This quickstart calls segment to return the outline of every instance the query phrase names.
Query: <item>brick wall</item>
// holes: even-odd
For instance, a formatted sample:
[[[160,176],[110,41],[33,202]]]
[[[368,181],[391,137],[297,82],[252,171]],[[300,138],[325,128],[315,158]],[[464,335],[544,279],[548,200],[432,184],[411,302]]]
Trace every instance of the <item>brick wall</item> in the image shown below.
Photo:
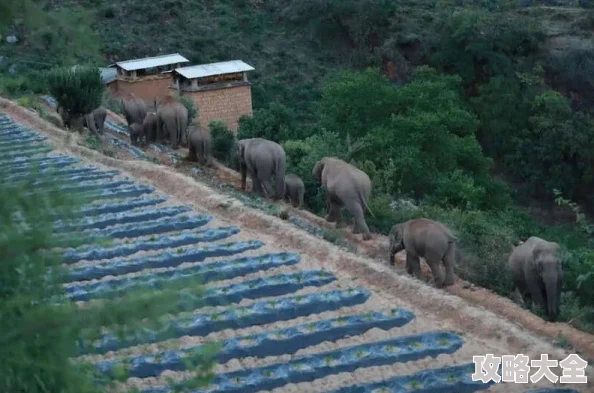
[[[246,115],[250,116],[253,114],[252,105],[251,86],[245,85],[198,92],[182,92],[182,94],[193,99],[197,106],[199,111],[199,127],[208,127],[208,123],[213,120],[223,121],[230,129],[236,132],[238,127],[238,121],[241,116]]]
[[[123,96],[129,93],[133,93],[137,97],[146,101],[147,105],[151,108],[153,108],[154,98],[161,99],[165,98],[168,94],[175,93],[175,90],[170,90],[171,80],[172,82],[171,75],[167,77],[142,79],[137,81],[125,81],[118,78],[116,87],[117,95]]]

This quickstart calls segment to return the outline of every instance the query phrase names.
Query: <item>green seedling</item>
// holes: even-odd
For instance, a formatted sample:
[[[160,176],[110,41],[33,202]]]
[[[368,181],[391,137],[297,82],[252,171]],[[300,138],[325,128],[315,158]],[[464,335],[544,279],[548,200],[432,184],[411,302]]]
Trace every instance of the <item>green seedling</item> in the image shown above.
[[[457,378],[456,375],[452,374],[449,374],[447,378],[447,379],[449,382],[453,382],[456,381]]]
[[[326,365],[327,365],[331,366],[334,361],[334,360],[331,356],[327,356],[324,358],[324,363],[325,361]]]
[[[367,355],[367,353],[362,350],[358,350],[355,354],[356,359],[357,358],[361,358]]]
[[[229,287],[224,287],[222,290],[223,293],[227,293],[230,289]]]
[[[182,248],[178,248],[177,251],[178,254],[180,254],[184,251],[183,250]]]
[[[299,304],[299,302],[303,301],[303,297],[304,296],[300,295],[296,297],[296,300]]]
[[[388,352],[397,352],[399,350],[398,347],[391,345],[389,346],[384,347],[384,350]]]
[[[416,341],[409,343],[409,347],[414,348],[418,348],[422,347],[422,344],[419,342]]]
[[[342,317],[340,317],[335,321],[340,325],[342,325],[346,323],[346,318]]]
[[[315,330],[315,325],[314,323],[309,323],[306,327],[306,331],[307,329],[310,333],[311,332]]]
[[[369,312],[364,315],[364,320],[369,321],[373,320],[374,318],[374,317],[373,313]]]
[[[297,371],[304,369],[304,366],[301,364],[296,364],[291,367],[295,370],[299,370]]]
[[[243,383],[242,379],[238,377],[235,377],[234,379],[234,383],[238,385],[242,383]]]
[[[213,321],[217,321],[221,319],[221,315],[219,314],[215,314],[211,315],[211,320]]]
[[[419,381],[413,380],[412,382],[411,380],[410,388],[414,390],[420,389],[421,387],[421,385]]]
[[[444,338],[443,338],[441,339],[440,339],[438,343],[439,343],[440,346],[446,346],[450,344],[450,341]]]
[[[285,261],[289,258],[285,255],[282,255],[280,259],[282,260],[280,261]]]
[[[149,240],[151,241],[155,241],[156,239],[156,237],[155,236],[151,236]]]
[[[278,302],[274,300],[270,302],[270,306],[273,308],[277,308],[276,307],[278,304]]]
[[[268,370],[265,370],[263,373],[264,376],[267,377],[273,377],[274,375],[274,373]]]
[[[275,338],[279,339],[283,339],[287,337],[283,332],[276,332],[274,335]]]

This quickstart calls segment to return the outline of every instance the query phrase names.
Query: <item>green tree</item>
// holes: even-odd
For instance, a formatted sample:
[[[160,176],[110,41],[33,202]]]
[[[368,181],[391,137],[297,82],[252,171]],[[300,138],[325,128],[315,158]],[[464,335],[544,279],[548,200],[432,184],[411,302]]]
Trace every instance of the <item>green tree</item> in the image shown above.
[[[65,68],[57,68],[52,70],[47,73],[47,82],[50,93],[57,101],[62,114],[65,125],[69,126],[78,125],[81,117],[91,112],[101,104],[105,87],[98,69],[89,65],[88,67],[78,67],[74,70]]]
[[[279,143],[286,140],[293,139],[300,139],[303,135],[297,132],[296,118],[294,112],[285,106],[274,102],[269,104],[266,108],[260,108],[255,110],[252,116],[242,116],[239,121],[239,127],[237,137],[238,140],[259,137]]]
[[[390,84],[389,80],[374,69],[368,69],[359,73],[343,71],[329,80],[324,87],[321,100],[319,105],[320,125],[346,138],[347,135],[354,138],[359,138],[364,136],[373,128],[385,122],[395,110],[396,89]]]
[[[184,96],[180,96],[180,102],[185,106],[188,112],[188,124],[192,124],[195,120],[197,125],[198,114],[199,116],[199,110],[192,99]]]
[[[515,155],[509,155],[506,166],[513,174],[522,179],[526,179],[528,188],[533,195],[541,197],[552,197],[550,190],[558,189],[571,199],[592,201],[591,195],[594,188],[593,174],[594,162],[594,122],[587,114],[573,113],[566,98],[556,91],[548,91],[536,97],[531,107],[528,127],[518,131],[513,140],[516,147]]]

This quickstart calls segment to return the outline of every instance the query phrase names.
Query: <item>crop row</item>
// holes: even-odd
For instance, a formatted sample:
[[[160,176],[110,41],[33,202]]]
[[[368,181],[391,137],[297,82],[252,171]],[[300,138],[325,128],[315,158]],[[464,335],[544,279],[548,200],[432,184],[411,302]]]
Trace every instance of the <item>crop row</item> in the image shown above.
[[[283,362],[261,367],[241,370],[217,375],[209,388],[209,392],[232,393],[253,393],[263,390],[271,390],[292,383],[308,382],[331,375],[347,372],[352,372],[359,368],[388,365],[399,362],[407,362],[429,357],[436,357],[441,354],[451,354],[462,346],[463,340],[454,333],[438,331],[399,337],[387,340],[342,348],[335,350],[297,358],[288,362]],[[142,391],[146,393],[167,393],[173,391],[174,386],[167,386],[158,388],[150,388]]]
[[[293,354],[302,349],[329,341],[335,341],[350,336],[360,335],[373,328],[378,328],[386,330],[406,325],[414,318],[414,314],[406,309],[397,308],[385,313],[376,312],[372,313],[350,315],[338,318],[326,319],[282,329],[278,329],[261,333],[236,337],[220,342],[221,349],[216,355],[217,362],[224,363],[234,358],[255,357],[261,358],[286,354]],[[208,350],[204,344],[175,350],[170,350],[148,355],[140,355],[114,361],[105,361],[97,363],[96,367],[102,372],[109,375],[114,367],[124,364],[128,365],[128,372],[131,377],[145,378],[158,375],[167,370],[182,371],[186,369],[186,359],[192,356],[200,356]]]
[[[338,309],[363,303],[371,296],[368,290],[356,288],[352,288],[348,290],[334,290],[302,296],[283,297],[273,300],[256,302],[246,307],[239,307],[229,308],[219,313],[209,313],[182,315],[168,321],[158,328],[140,328],[121,337],[113,333],[106,333],[99,339],[97,343],[79,342],[80,354],[91,353],[96,353],[100,354],[133,346],[158,342],[172,338],[176,338],[184,336],[204,336],[216,331],[242,328],[289,320],[300,317]]]
[[[164,236],[158,238],[145,239],[124,243],[117,243],[109,247],[92,245],[77,249],[69,249],[63,255],[63,262],[71,264],[83,260],[94,260],[109,259],[131,255],[141,251],[147,251],[178,247],[194,244],[201,242],[211,242],[223,239],[233,235],[239,233],[239,227],[220,227],[218,228],[212,228],[195,231],[182,231],[180,234]]]
[[[213,281],[224,280],[278,267],[296,265],[300,260],[299,254],[290,253],[277,253],[275,254],[264,254],[252,257],[244,257],[230,260],[226,260],[205,264],[197,264],[182,269],[170,270],[154,273],[149,273],[134,277],[126,277],[91,283],[76,283],[66,287],[67,294],[72,297],[86,296],[90,293],[121,293],[132,288],[145,287],[158,289],[164,281],[172,282],[191,279],[197,277],[204,283]]]

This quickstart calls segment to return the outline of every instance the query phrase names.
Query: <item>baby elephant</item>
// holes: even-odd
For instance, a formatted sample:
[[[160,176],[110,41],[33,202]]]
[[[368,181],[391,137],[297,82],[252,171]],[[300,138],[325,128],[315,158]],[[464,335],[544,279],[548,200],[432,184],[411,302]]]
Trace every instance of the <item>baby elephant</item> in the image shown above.
[[[302,180],[299,176],[292,174],[287,174],[285,177],[285,182],[284,199],[290,201],[293,207],[297,208],[301,208],[303,204],[304,194],[305,188],[304,184]]]
[[[525,242],[514,248],[509,258],[508,263],[514,277],[515,285],[525,301],[531,300],[544,307],[550,321],[556,321],[559,314],[559,305],[564,273],[561,260],[559,255],[561,250],[559,245],[534,236],[529,238]]]
[[[129,130],[131,142],[133,146],[138,146],[140,141],[141,144],[145,138],[144,128],[142,124],[137,123],[133,123],[129,126]]]
[[[406,267],[408,274],[414,274],[416,278],[421,278],[420,257],[423,257],[431,269],[435,283],[438,288],[454,284],[455,243],[458,239],[441,223],[428,219],[414,219],[393,226],[389,234],[390,246],[390,264],[395,266],[395,254],[404,249],[406,250]],[[445,281],[439,265],[442,260],[445,267]]]
[[[189,131],[189,134],[187,138],[188,142],[189,152],[188,159],[192,161],[197,161],[201,165],[205,165],[210,166],[212,162],[211,148],[212,142],[211,136],[208,130],[201,129],[192,127]]]

